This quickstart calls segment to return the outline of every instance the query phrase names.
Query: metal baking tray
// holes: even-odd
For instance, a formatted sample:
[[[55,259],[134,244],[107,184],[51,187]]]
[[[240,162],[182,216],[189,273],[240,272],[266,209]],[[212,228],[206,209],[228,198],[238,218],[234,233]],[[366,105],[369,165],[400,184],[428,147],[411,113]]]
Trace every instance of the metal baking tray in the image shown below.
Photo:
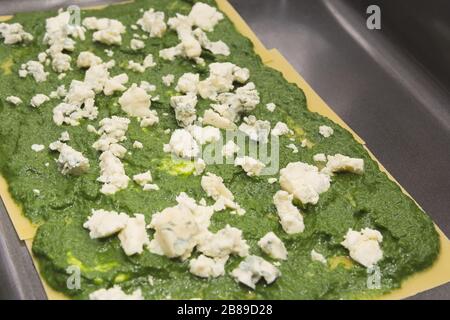
[[[448,213],[450,206],[450,118],[450,65],[450,2],[443,0],[424,1],[415,0],[229,0],[268,48],[277,48],[344,121],[364,139],[369,148],[433,219],[446,234],[450,235],[450,217]],[[2,203],[0,201],[0,299],[45,299],[45,294],[26,247],[18,238]],[[91,0],[66,1],[58,0],[35,1],[27,0],[0,0],[0,15],[17,12],[64,7],[72,4],[91,5],[106,2]],[[369,30],[365,24],[369,15],[365,12],[369,5],[378,5],[381,10],[381,30]],[[410,299],[450,299],[450,283],[415,296]]]

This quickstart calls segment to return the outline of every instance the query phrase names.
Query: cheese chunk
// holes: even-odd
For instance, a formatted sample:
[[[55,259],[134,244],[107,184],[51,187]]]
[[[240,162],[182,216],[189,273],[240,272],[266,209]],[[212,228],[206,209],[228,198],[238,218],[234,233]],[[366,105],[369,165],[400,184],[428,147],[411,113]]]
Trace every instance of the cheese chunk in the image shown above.
[[[293,133],[293,131],[289,129],[289,128],[286,123],[282,122],[277,122],[274,128],[272,129],[271,134],[274,136],[281,136],[291,134]]]
[[[227,257],[232,254],[238,255],[242,257],[247,256],[249,251],[249,247],[247,243],[243,238],[242,231],[236,228],[227,225],[226,227],[220,230],[216,233],[207,232],[201,240],[199,244],[197,250],[203,253],[204,255],[215,258],[220,258]]]
[[[82,68],[89,68],[94,65],[97,65],[102,63],[102,59],[91,52],[87,51],[81,51],[77,59],[77,67]]]
[[[159,121],[156,111],[150,110],[151,102],[151,97],[146,91],[146,90],[140,87],[135,84],[133,84],[129,89],[124,92],[118,101],[123,111],[124,111],[130,116],[142,118],[141,125],[145,124],[153,124]]]
[[[269,232],[263,237],[258,241],[258,246],[267,254],[273,259],[286,260],[287,258],[288,253],[284,244],[281,239],[278,238],[273,232]]]
[[[116,285],[111,288],[107,289],[102,288],[91,293],[90,292],[89,299],[92,300],[144,300],[144,297],[142,295],[141,289],[137,289],[130,294],[126,294],[118,285]]]
[[[184,158],[194,158],[198,156],[200,152],[200,149],[196,141],[189,131],[185,129],[176,129],[172,134],[169,143],[164,145],[163,150],[165,152],[170,152],[179,157]]]
[[[247,173],[247,175],[251,177],[254,176],[259,176],[264,168],[265,164],[258,160],[248,156],[243,156],[245,157],[237,157],[235,160],[234,165],[237,166],[241,166],[243,170]]]
[[[134,181],[141,186],[143,186],[150,182],[152,182],[152,176],[150,171],[146,171],[146,172],[139,174],[134,175],[133,178]]]
[[[11,103],[11,104],[16,106],[22,104],[23,102],[19,97],[15,96],[8,96],[6,99],[7,102]]]
[[[333,156],[327,156],[327,160],[326,167],[321,171],[325,173],[330,174],[337,172],[351,172],[357,174],[364,174],[364,160],[359,158],[352,158],[341,154],[337,154]]]
[[[323,125],[319,127],[319,132],[323,137],[327,138],[333,135],[334,131],[331,127],[324,125]]]
[[[222,156],[229,157],[230,157],[239,152],[240,148],[239,147],[233,140],[229,140],[222,148],[221,152],[222,154]]]
[[[105,18],[88,17],[83,20],[83,26],[90,30],[98,30],[93,33],[93,40],[108,45],[120,45],[122,42],[122,34],[126,32],[125,26],[118,20]]]
[[[303,232],[305,227],[304,225],[303,218],[298,208],[292,204],[293,196],[288,193],[284,191],[279,191],[274,195],[273,199],[275,206],[276,206],[279,218],[284,231],[289,234],[294,234]]]
[[[132,39],[130,42],[130,48],[134,51],[140,50],[141,49],[145,47],[145,43],[143,41],[136,39]]]
[[[36,152],[40,152],[44,150],[45,148],[45,146],[41,144],[33,144],[31,147],[32,150]]]
[[[207,143],[211,143],[219,141],[221,138],[221,134],[219,129],[214,127],[210,126],[201,127],[196,125],[192,125],[188,127],[187,128],[187,129],[198,143],[201,145],[203,145]]]
[[[179,125],[183,127],[186,127],[192,124],[197,118],[196,114],[197,96],[189,92],[188,94],[180,96],[172,96],[170,99],[170,104],[175,111],[175,117]]]
[[[175,76],[172,74],[168,74],[163,76],[162,77],[162,81],[164,85],[168,87],[171,86],[171,85],[174,81],[175,80]]]
[[[224,267],[228,257],[216,259],[209,258],[201,254],[198,258],[192,259],[189,261],[190,272],[195,275],[199,277],[206,278],[214,278],[225,275],[225,271]]]
[[[33,77],[36,82],[43,82],[47,80],[48,72],[45,72],[44,67],[41,62],[31,60],[26,63],[21,65],[21,67],[19,71],[19,77],[25,78],[28,75],[34,76]]]
[[[320,154],[316,154],[313,156],[313,160],[316,162],[327,162],[327,159],[324,153],[318,153]]]
[[[149,227],[155,230],[154,237],[150,244],[150,251],[155,254],[164,255],[171,258],[180,258],[184,260],[188,258],[200,239],[204,233],[208,232],[207,229],[210,223],[210,219],[214,211],[212,207],[201,206],[196,204],[195,200],[187,196],[185,193],[181,193],[177,198],[178,205],[167,208],[160,212],[153,215]]]
[[[376,264],[383,258],[383,252],[379,245],[383,241],[383,237],[379,231],[369,228],[365,228],[360,231],[356,231],[349,229],[347,233],[344,237],[344,241],[340,243],[348,249],[351,258],[367,268],[371,267]]]
[[[304,204],[317,204],[320,194],[327,191],[330,186],[330,177],[326,174],[319,172],[318,168],[314,166],[301,162],[294,162],[288,164],[286,168],[280,170],[280,184],[282,189],[290,193]]]
[[[178,92],[185,93],[189,93],[196,94],[197,92],[197,88],[199,81],[199,74],[189,73],[184,73],[178,80],[177,85],[174,89]]]
[[[327,261],[325,257],[324,256],[313,249],[310,254],[313,261],[317,261],[324,264],[327,264]]]
[[[258,120],[253,115],[248,117],[244,117],[244,122],[239,126],[239,130],[246,134],[251,140],[263,143],[268,143],[268,136],[271,129],[269,121]]]
[[[10,24],[6,23],[0,23],[0,38],[3,38],[3,42],[8,45],[15,44],[23,42],[28,42],[33,40],[33,36],[29,33],[25,32],[22,25],[18,23],[14,23]]]
[[[136,254],[140,254],[143,252],[144,246],[150,246],[150,241],[147,234],[145,220],[144,215],[140,214],[135,214],[135,217],[128,219],[124,228],[120,232],[118,236],[122,247],[126,255],[130,256]]]
[[[56,150],[60,153],[57,160],[57,164],[60,170],[63,175],[69,174],[74,175],[80,175],[84,173],[90,168],[89,161],[81,152],[77,151],[71,147],[64,143],[58,141],[50,144],[49,148],[52,150]]]
[[[112,235],[122,230],[126,225],[129,218],[127,214],[123,213],[119,213],[115,211],[107,211],[102,209],[96,210],[93,209],[91,215],[88,219],[83,225],[83,227],[90,230],[89,234],[91,239],[104,238]]]
[[[210,6],[207,4],[200,2],[196,2],[192,8],[188,16],[192,23],[192,24],[197,26],[206,31],[213,31],[215,25],[223,19],[223,14],[214,7]]]
[[[151,38],[156,37],[161,38],[164,34],[167,28],[165,21],[165,16],[164,12],[158,11],[154,11],[154,9],[150,9],[145,11],[142,17],[137,22],[138,25],[140,25],[142,30],[149,33]]]
[[[40,106],[46,102],[50,100],[51,99],[47,96],[43,94],[37,94],[33,96],[30,102],[30,103],[32,107],[36,108]]]
[[[269,284],[273,283],[280,275],[281,277],[281,272],[273,265],[262,258],[254,255],[251,255],[241,262],[237,268],[233,270],[231,274],[237,282],[240,282],[244,284],[254,290],[257,284],[262,278]]]
[[[222,178],[212,173],[208,173],[202,177],[201,182],[202,189],[206,192],[209,197],[213,198],[216,202],[214,206],[218,211],[227,208],[234,210],[241,215],[245,213],[245,210],[240,207],[234,200],[234,196],[230,190],[224,185]]]

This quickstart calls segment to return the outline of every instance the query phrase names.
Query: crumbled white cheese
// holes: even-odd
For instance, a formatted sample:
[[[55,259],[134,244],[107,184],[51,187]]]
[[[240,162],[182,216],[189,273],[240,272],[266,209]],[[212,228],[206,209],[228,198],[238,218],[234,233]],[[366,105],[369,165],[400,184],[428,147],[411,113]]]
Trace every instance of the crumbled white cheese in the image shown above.
[[[349,250],[350,256],[351,258],[364,266],[368,268],[378,263],[383,257],[383,252],[381,248],[380,249],[380,244],[383,240],[383,236],[379,231],[369,228],[365,228],[360,231],[355,231],[350,228],[344,238],[344,240],[341,244]]]
[[[108,57],[112,57],[114,54],[114,52],[113,51],[109,49],[105,49],[104,51],[105,53]]]
[[[70,141],[70,136],[68,132],[67,131],[63,131],[65,132],[62,132],[60,136],[59,141],[65,142]]]
[[[273,283],[282,273],[273,265],[267,261],[262,258],[257,256],[252,255],[245,258],[246,259],[240,263],[238,267],[232,271],[231,275],[234,277],[237,282],[240,282],[253,289],[255,289],[256,285],[262,277],[263,277],[267,284]]]
[[[102,59],[91,52],[87,51],[81,51],[77,59],[77,67],[82,68],[89,68],[94,65],[97,65],[102,63]]]
[[[163,151],[166,152],[170,152],[179,157],[184,158],[193,158],[197,157],[200,152],[199,146],[194,138],[188,130],[184,129],[175,129],[172,134],[170,140],[168,144],[164,144]]]
[[[177,85],[174,89],[178,92],[185,93],[189,93],[196,94],[197,92],[197,87],[200,80],[199,79],[199,74],[189,73],[184,73],[178,80]]]
[[[325,257],[324,256],[313,249],[310,254],[313,261],[317,261],[323,263],[323,264],[327,264],[327,261]]]
[[[137,149],[141,149],[143,148],[143,144],[139,141],[137,141],[137,140],[133,142],[133,148]]]
[[[229,56],[230,54],[230,50],[227,44],[220,40],[218,41],[210,41],[205,32],[199,28],[193,31],[193,36],[197,39],[201,46],[202,47],[210,51],[215,55],[220,55]]]
[[[159,186],[156,184],[150,184],[148,183],[143,186],[143,191],[155,191],[159,190]]]
[[[171,86],[171,85],[174,81],[175,80],[175,76],[172,74],[168,74],[163,76],[162,77],[162,81],[164,85],[168,87]]]
[[[287,165],[287,167],[280,170],[280,184],[282,189],[290,193],[304,204],[310,203],[313,204],[317,204],[320,194],[327,191],[330,187],[330,177],[326,174],[319,172],[317,167],[301,162],[292,162]]]
[[[273,103],[269,103],[267,104],[266,105],[266,109],[270,112],[274,112],[275,108],[276,110],[276,105]]]
[[[255,116],[251,115],[252,116],[244,117],[244,122],[239,126],[239,130],[246,134],[251,140],[263,143],[268,143],[268,136],[270,132],[271,128],[269,121],[257,120]]]
[[[18,23],[14,23],[10,24],[6,23],[0,23],[0,38],[4,39],[3,43],[8,45],[12,44],[16,44],[22,42],[28,42],[32,40],[33,40],[33,36],[29,33],[25,32],[22,25]]]
[[[201,254],[198,258],[191,259],[189,263],[190,271],[193,274],[199,277],[206,278],[214,278],[225,275],[225,271],[224,267],[228,257],[212,259],[207,257]]]
[[[209,77],[204,80],[200,81],[198,85],[198,91],[202,98],[207,99],[215,100],[218,94],[228,92],[234,88],[233,82],[245,83],[249,77],[249,70],[245,68],[241,68],[232,63],[228,62],[222,63],[212,63],[208,66],[209,70]],[[241,90],[242,93],[245,92]]]
[[[238,205],[234,200],[234,196],[230,190],[224,185],[222,178],[212,173],[208,173],[202,177],[201,181],[201,185],[203,189],[209,197],[213,198],[216,202],[214,206],[217,210],[222,210],[226,208],[229,208],[236,211],[239,215],[243,215],[246,211]]]
[[[145,43],[143,41],[136,39],[132,39],[130,42],[130,48],[134,51],[140,50],[141,49],[145,47]]]
[[[142,295],[141,289],[137,289],[130,294],[126,294],[118,285],[116,285],[111,288],[107,289],[102,288],[91,293],[90,292],[89,299],[92,300],[144,300],[144,297]]]
[[[268,180],[267,180],[269,184],[273,184],[277,182],[278,181],[277,178],[268,178]]]
[[[155,66],[156,64],[153,59],[153,55],[152,54],[148,54],[144,59],[142,63],[135,62],[132,60],[128,61],[128,66],[126,67],[130,70],[141,73],[145,72],[146,69],[150,68]]]
[[[195,94],[190,93],[180,96],[172,96],[170,99],[170,105],[174,108],[175,112],[175,116],[179,125],[185,127],[191,125],[195,121],[196,117],[196,109],[195,109],[197,102],[197,97]]]
[[[211,143],[219,141],[221,138],[221,134],[219,129],[214,127],[210,126],[201,127],[196,125],[191,125],[186,128],[191,134],[197,142],[199,145],[203,145],[207,143]]]
[[[289,129],[289,128],[286,123],[282,122],[277,122],[274,128],[272,129],[271,134],[275,136],[281,136],[291,134],[293,134],[293,131]]]
[[[57,162],[58,166],[60,170],[63,175],[69,174],[74,175],[80,175],[88,170],[90,166],[89,161],[81,152],[77,151],[71,147],[66,144],[59,141],[57,141],[50,144],[49,148],[52,150],[56,150],[60,152]]]
[[[239,152],[240,148],[233,140],[229,140],[222,148],[221,152],[223,157],[231,157],[235,154]]]
[[[201,175],[204,171],[206,167],[206,164],[204,160],[200,158],[197,158],[194,162],[194,166],[195,170],[194,175]]]
[[[324,125],[323,125],[319,127],[319,132],[323,137],[327,138],[333,135],[334,131],[331,127]]]
[[[268,232],[267,234],[258,241],[258,246],[267,254],[272,258],[275,259],[282,260],[286,260],[288,255],[287,249],[281,239],[280,239],[272,232]]]
[[[236,129],[236,125],[230,120],[222,116],[211,109],[207,109],[204,114],[203,117],[203,124],[211,125],[217,128],[227,130],[234,130]]]
[[[265,164],[258,160],[248,156],[245,156],[241,157],[237,157],[235,160],[234,165],[237,166],[241,166],[243,170],[247,173],[248,176],[258,176],[262,173],[261,172],[265,166]]]
[[[129,217],[126,213],[119,213],[115,211],[107,211],[102,209],[96,210],[93,209],[91,215],[88,219],[83,225],[83,227],[90,230],[89,236],[92,239],[102,238],[110,236],[117,233],[123,229],[127,224]]]
[[[289,234],[300,233],[304,231],[305,225],[304,227],[303,217],[297,207],[292,204],[293,196],[285,191],[279,191],[273,196],[273,201],[276,207],[279,218],[284,231]]]
[[[43,82],[47,80],[48,72],[45,72],[44,67],[41,62],[31,60],[21,65],[21,67],[19,71],[19,76],[23,78],[27,76],[28,75],[32,75],[35,81],[38,82]]]
[[[110,195],[115,193],[120,190],[124,189],[128,186],[129,178],[125,173],[124,167],[120,159],[120,158],[124,157],[127,150],[121,145],[118,143],[126,139],[125,135],[130,121],[129,119],[121,117],[114,116],[110,118],[105,118],[100,121],[100,128],[97,132],[101,137],[93,144],[93,148],[102,152],[99,158],[100,160],[100,177],[96,180],[104,184],[101,189],[102,194]]]
[[[318,153],[313,156],[313,160],[316,162],[327,162],[327,159],[325,154],[323,153]]]
[[[55,72],[60,73],[70,70],[71,70],[71,58],[69,55],[59,52],[57,53],[52,54],[52,68]],[[59,80],[65,77],[65,74],[62,74],[58,76]]]
[[[213,31],[214,27],[223,19],[223,14],[214,7],[210,6],[207,4],[201,2],[197,2],[192,8],[188,16],[188,17],[192,24],[208,32]]]
[[[128,115],[141,118],[141,126],[153,125],[159,121],[156,111],[150,110],[151,102],[151,96],[142,88],[137,86],[137,84],[133,84],[127,91],[125,91],[118,101],[123,111],[125,111]]]
[[[141,186],[143,186],[146,184],[153,181],[151,173],[149,170],[143,173],[134,175],[133,177],[133,181],[134,181]]]
[[[33,144],[31,147],[32,150],[36,152],[40,152],[44,150],[45,148],[45,146],[41,144]]]
[[[292,154],[293,152],[294,154],[299,152],[298,148],[295,144],[291,143],[286,146],[286,147],[292,150]]]
[[[35,108],[39,107],[46,102],[50,100],[50,98],[44,94],[40,93],[39,93],[32,97],[30,102],[31,106]]]
[[[125,33],[126,29],[124,25],[119,21],[114,19],[102,18],[99,19],[95,17],[88,17],[83,20],[83,26],[90,30],[98,30],[93,33],[93,40],[99,42],[109,45],[120,45],[122,42],[122,38],[121,34]]]
[[[148,11],[144,12],[143,16],[136,23],[141,26],[142,30],[149,33],[150,37],[157,37],[161,38],[165,32],[167,28],[165,21],[165,17],[164,12],[156,11],[155,13],[154,9],[149,9]]]
[[[61,85],[57,87],[56,90],[52,91],[49,95],[50,98],[55,99],[59,98],[63,98],[67,95],[67,91],[65,87],[65,85]]]
[[[22,104],[23,102],[19,97],[15,96],[8,96],[6,99],[6,101],[16,106]]]
[[[216,233],[209,232],[205,234],[198,245],[197,250],[207,256],[215,258],[220,258],[227,257],[233,254],[243,257],[249,255],[249,246],[246,241],[243,237],[242,231],[234,227],[227,225],[226,227],[220,230]]]
[[[146,81],[141,81],[139,87],[143,89],[148,93],[152,92],[156,90],[156,86]],[[155,101],[153,97],[151,100],[154,101]]]
[[[364,174],[364,160],[360,158],[352,158],[341,154],[337,154],[333,156],[327,156],[327,160],[326,167],[321,171],[325,173],[330,174],[337,172],[351,172],[357,174]]]
[[[39,189],[34,189],[32,190],[35,195],[38,196],[39,196],[41,192],[40,191]]]
[[[128,219],[125,226],[118,235],[121,245],[126,255],[130,256],[136,254],[140,254],[143,252],[144,246],[150,246],[150,241],[147,234],[146,227],[145,219],[144,215],[140,214],[136,214],[133,218]]]
[[[214,211],[212,207],[197,205],[194,199],[188,197],[185,193],[181,193],[177,198],[178,205],[167,208],[160,212],[153,215],[149,227],[155,230],[154,239],[151,241],[149,249],[153,253],[166,256],[172,258],[180,258],[184,260],[188,258],[193,250],[198,244],[199,239],[201,239],[203,234],[206,233],[210,223],[210,219]]]
[[[57,125],[61,125],[64,123],[74,126],[79,125],[79,121],[83,118],[87,118],[94,121],[98,114],[98,108],[94,104],[95,93],[90,86],[81,81],[73,80],[63,102],[56,106],[53,110],[53,120]]]

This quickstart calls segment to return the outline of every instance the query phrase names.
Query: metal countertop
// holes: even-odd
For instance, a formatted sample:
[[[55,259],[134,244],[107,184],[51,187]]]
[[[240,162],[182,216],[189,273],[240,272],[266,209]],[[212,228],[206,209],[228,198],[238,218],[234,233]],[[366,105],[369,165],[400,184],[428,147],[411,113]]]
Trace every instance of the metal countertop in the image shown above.
[[[277,48],[321,96],[366,142],[369,148],[442,229],[446,235],[450,234],[450,111],[450,24],[450,2],[443,0],[424,1],[418,0],[372,0],[229,0],[268,48]],[[43,291],[24,245],[19,241],[0,202],[0,299],[10,298],[44,298]],[[366,26],[366,9],[372,3],[381,7],[381,30],[369,30]],[[450,283],[416,296],[411,299],[450,299]],[[35,6],[53,8],[75,3],[94,3],[99,1],[66,1],[50,0],[34,2]],[[16,11],[27,1],[22,0],[12,1],[0,0],[0,14]]]

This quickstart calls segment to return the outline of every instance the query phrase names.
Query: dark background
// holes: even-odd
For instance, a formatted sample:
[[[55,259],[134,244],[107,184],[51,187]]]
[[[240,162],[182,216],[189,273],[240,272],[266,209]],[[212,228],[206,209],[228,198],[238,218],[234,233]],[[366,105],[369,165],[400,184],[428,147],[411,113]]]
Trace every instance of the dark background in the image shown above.
[[[277,48],[321,96],[366,142],[369,148],[442,229],[446,234],[450,234],[450,18],[450,0],[372,0],[229,0],[268,48]],[[42,290],[25,248],[18,240],[0,202],[0,298],[43,298]],[[93,3],[102,1],[22,0],[10,1],[0,0],[0,14],[46,7],[56,8],[77,3]],[[373,3],[381,7],[381,30],[367,30],[366,25],[366,8]],[[450,284],[418,295],[414,299],[450,299]]]

